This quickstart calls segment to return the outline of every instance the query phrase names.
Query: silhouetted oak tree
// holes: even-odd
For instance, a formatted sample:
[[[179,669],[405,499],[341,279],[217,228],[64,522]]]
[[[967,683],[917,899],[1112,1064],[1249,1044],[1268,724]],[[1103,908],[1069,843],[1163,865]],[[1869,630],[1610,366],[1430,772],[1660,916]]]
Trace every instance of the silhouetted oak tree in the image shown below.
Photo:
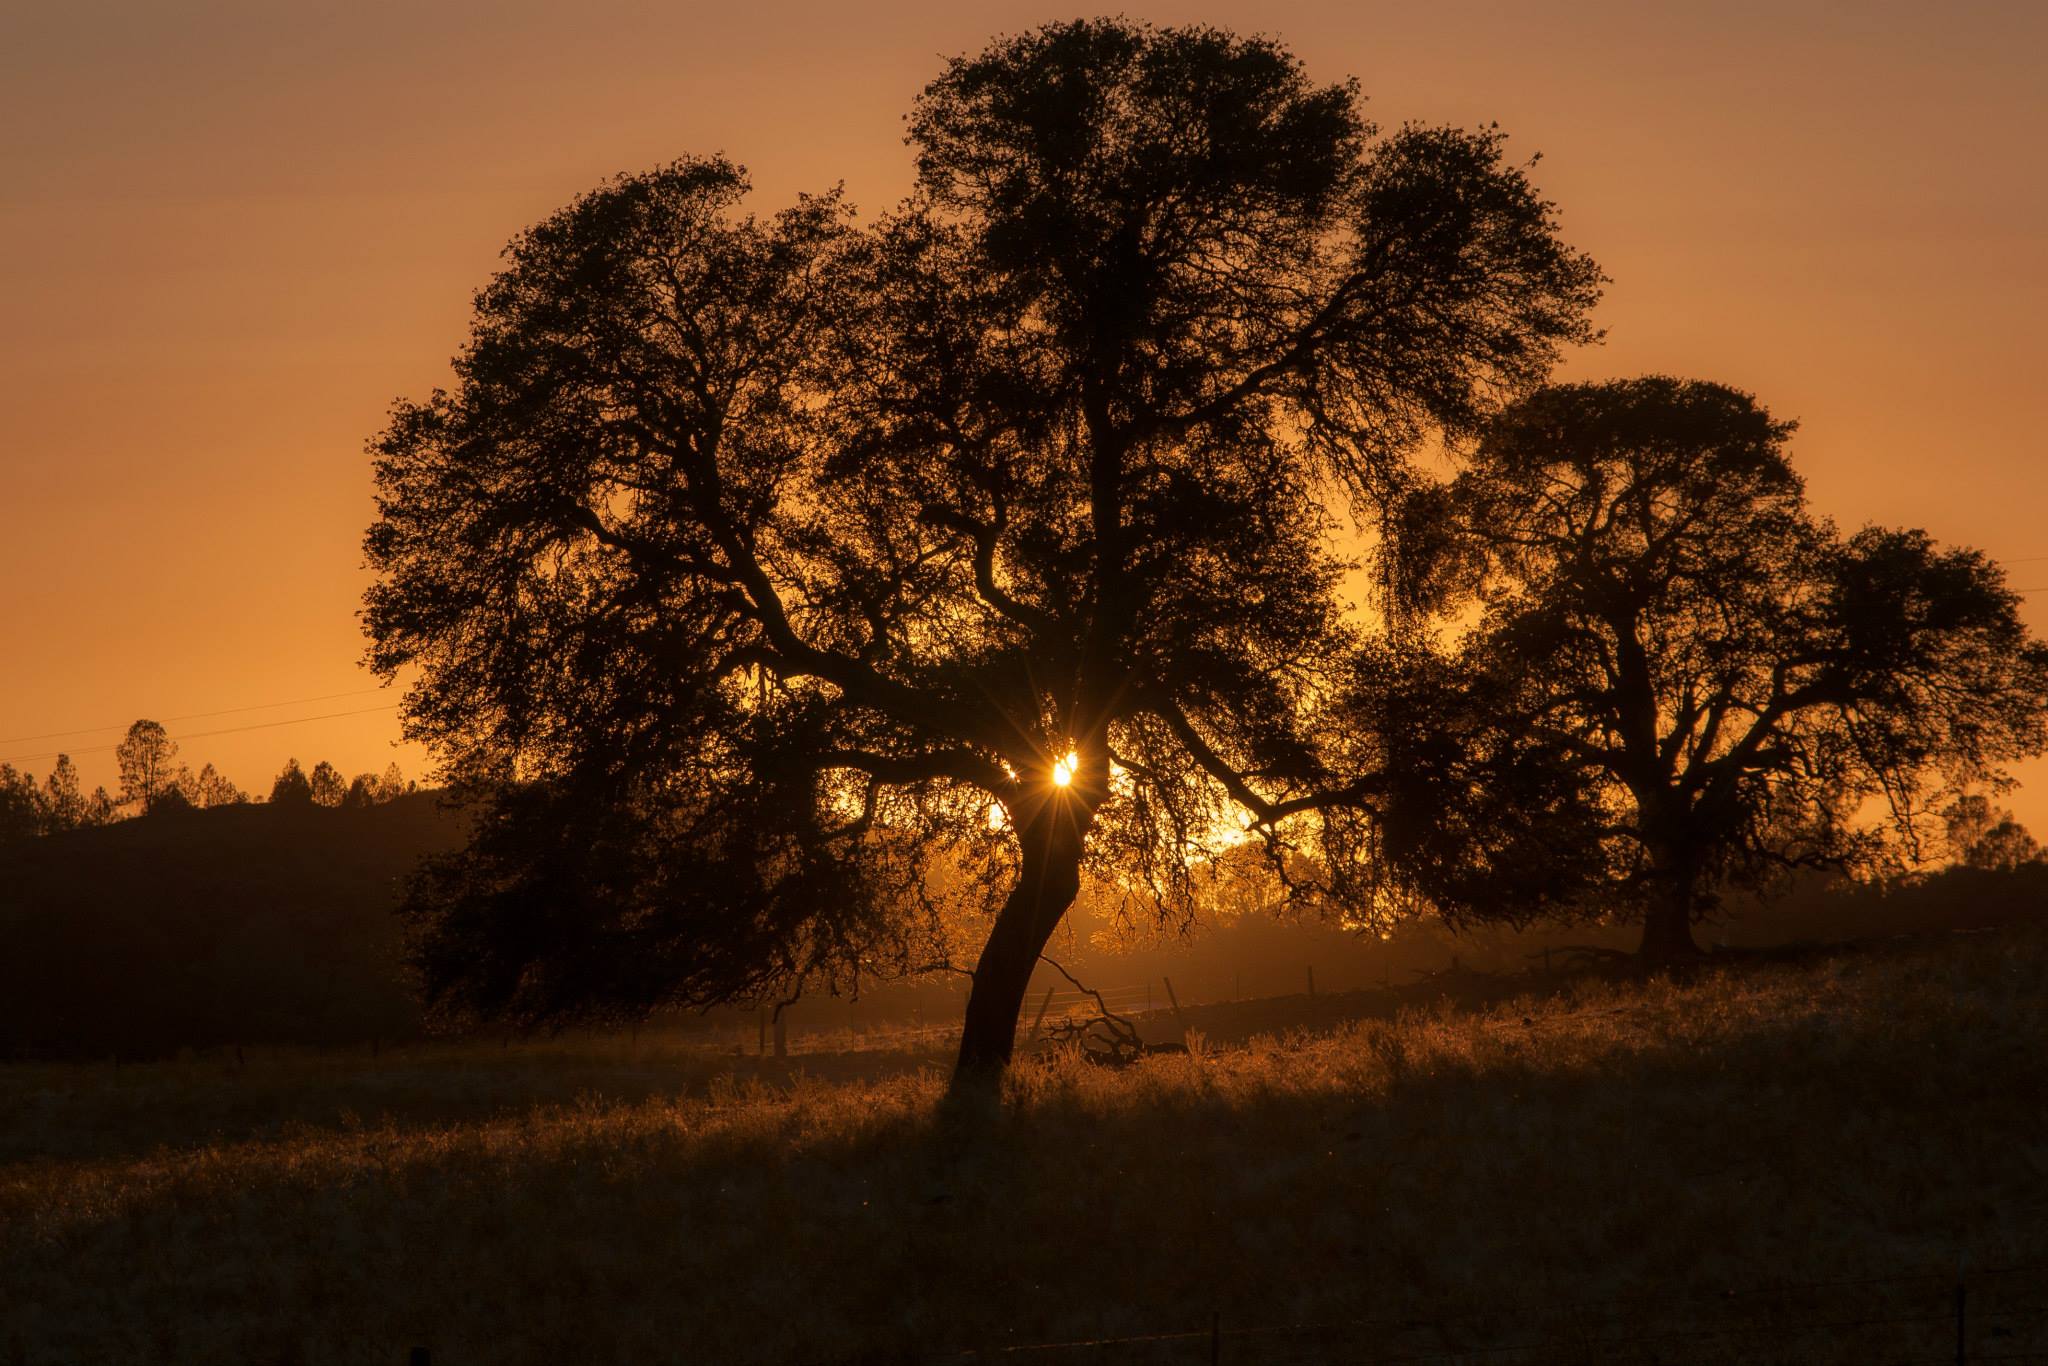
[[[1930,801],[1997,777],[1997,766],[2048,744],[2048,647],[2028,638],[2000,570],[1977,551],[1938,548],[1923,532],[1869,528],[1847,537],[1809,513],[1784,447],[1793,425],[1776,421],[1748,395],[1719,385],[1658,377],[1543,389],[1494,422],[1449,491],[1418,494],[1419,522],[1455,526],[1478,556],[1484,617],[1461,646],[1464,713],[1489,718],[1473,754],[1504,754],[1499,736],[1546,748],[1539,764],[1565,763],[1537,800],[1518,800],[1513,782],[1482,798],[1503,850],[1493,859],[1454,829],[1421,841],[1424,891],[1457,914],[1532,909],[1633,907],[1644,918],[1643,956],[1667,960],[1696,952],[1691,926],[1726,885],[1753,886],[1788,866],[1836,866],[1878,856],[1913,838]]]
[[[1370,509],[1407,482],[1406,458],[1432,432],[1467,433],[1582,338],[1599,273],[1558,241],[1552,214],[1491,132],[1371,127],[1353,85],[1319,86],[1273,41],[1098,20],[1048,26],[953,63],[918,97],[909,121],[919,188],[897,211],[865,229],[829,194],[764,220],[739,216],[743,173],[715,159],[613,180],[517,238],[477,307],[453,391],[399,406],[375,446],[380,499],[365,620],[378,670],[418,669],[405,718],[487,808],[470,849],[425,876],[411,897],[428,988],[442,1001],[525,1019],[763,997],[930,961],[944,910],[979,906],[994,915],[975,965],[959,1059],[964,1077],[1005,1063],[1029,974],[1087,871],[1169,906],[1219,831],[1249,827],[1278,850],[1314,843],[1326,893],[1355,894],[1369,834],[1358,806],[1375,775],[1332,770],[1312,719],[1349,651],[1331,506]]]

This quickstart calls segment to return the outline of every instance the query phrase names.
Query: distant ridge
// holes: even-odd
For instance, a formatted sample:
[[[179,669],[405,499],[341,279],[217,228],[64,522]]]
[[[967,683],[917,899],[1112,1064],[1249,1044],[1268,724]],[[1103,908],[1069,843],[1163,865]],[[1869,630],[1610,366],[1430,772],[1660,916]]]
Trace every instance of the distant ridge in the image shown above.
[[[161,814],[0,846],[0,1057],[150,1057],[192,1048],[265,1043],[323,1044],[408,1036],[419,1032],[419,1009],[399,967],[402,930],[393,913],[405,878],[422,856],[461,844],[465,820],[431,793],[418,793],[363,810],[249,804]]]

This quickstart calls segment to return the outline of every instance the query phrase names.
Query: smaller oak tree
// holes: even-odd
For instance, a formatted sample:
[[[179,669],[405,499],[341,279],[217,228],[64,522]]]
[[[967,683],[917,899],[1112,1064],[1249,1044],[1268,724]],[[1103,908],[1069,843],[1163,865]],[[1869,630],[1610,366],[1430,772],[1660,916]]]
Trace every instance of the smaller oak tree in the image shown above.
[[[1713,383],[1655,378],[1546,388],[1505,413],[1480,441],[1470,467],[1448,488],[1417,496],[1457,528],[1484,615],[1461,644],[1468,709],[1492,716],[1485,734],[1542,746],[1568,773],[1495,829],[1542,825],[1541,841],[1503,841],[1490,879],[1448,876],[1427,854],[1449,836],[1413,841],[1407,853],[1425,893],[1456,914],[1513,908],[1517,897],[1641,915],[1644,958],[1667,961],[1697,952],[1691,928],[1728,886],[1757,888],[1790,866],[1853,866],[1916,851],[1925,811],[1969,785],[2000,781],[1999,764],[2048,748],[2048,646],[2028,638],[2000,569],[1976,550],[1939,548],[1922,531],[1869,528],[1847,537],[1810,513],[1784,447],[1794,424],[1776,421],[1749,395]],[[1531,848],[1541,849],[1539,876],[1521,876]]]

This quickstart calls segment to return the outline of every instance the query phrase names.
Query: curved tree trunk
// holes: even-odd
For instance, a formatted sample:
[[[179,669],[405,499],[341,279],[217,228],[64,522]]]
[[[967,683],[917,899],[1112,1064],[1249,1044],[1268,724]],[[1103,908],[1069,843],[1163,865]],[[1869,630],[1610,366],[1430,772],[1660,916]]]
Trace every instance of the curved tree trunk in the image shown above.
[[[1050,936],[1078,894],[1085,815],[1076,805],[1055,795],[1020,833],[1023,857],[1020,875],[997,918],[974,971],[952,1087],[955,1093],[993,1088],[1013,1055],[1017,1024],[1031,975]]]

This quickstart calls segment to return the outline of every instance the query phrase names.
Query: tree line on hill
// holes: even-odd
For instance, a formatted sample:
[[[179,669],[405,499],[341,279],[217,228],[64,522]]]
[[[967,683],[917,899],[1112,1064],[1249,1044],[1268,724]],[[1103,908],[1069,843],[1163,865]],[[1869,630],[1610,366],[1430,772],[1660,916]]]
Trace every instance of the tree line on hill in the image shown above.
[[[116,794],[99,785],[87,796],[69,754],[59,754],[48,776],[39,784],[32,773],[0,762],[0,843],[109,825],[120,819],[246,804],[256,799],[206,762],[196,773],[178,759],[179,746],[157,720],[137,719],[114,749],[120,780]],[[353,809],[382,805],[418,789],[405,778],[395,760],[381,773],[362,773],[347,781],[329,761],[318,761],[309,774],[291,757],[274,780],[266,800],[277,805]]]

